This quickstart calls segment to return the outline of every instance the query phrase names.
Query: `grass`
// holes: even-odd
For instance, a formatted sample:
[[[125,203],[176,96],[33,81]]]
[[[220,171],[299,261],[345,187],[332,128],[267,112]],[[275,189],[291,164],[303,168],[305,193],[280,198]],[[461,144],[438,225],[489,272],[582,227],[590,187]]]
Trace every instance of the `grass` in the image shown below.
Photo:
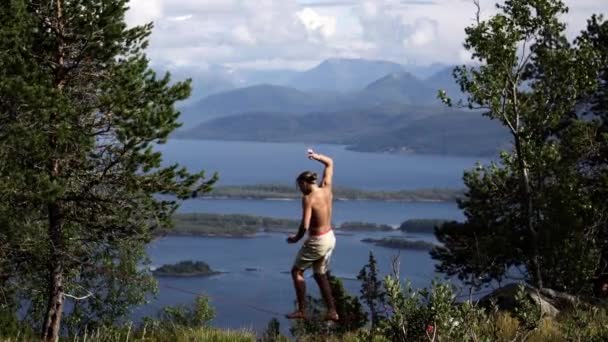
[[[198,328],[190,328],[182,327],[174,329],[164,330],[146,330],[145,328],[139,331],[134,331],[129,326],[120,328],[102,328],[89,332],[85,332],[79,336],[61,338],[60,341],[71,342],[123,342],[127,341],[156,342],[167,342],[165,341],[185,342],[256,342],[256,336],[254,332],[243,330],[244,331],[224,330],[206,327]],[[29,342],[40,341],[39,337],[28,334],[24,335],[20,334],[14,337],[3,337],[0,333],[0,341],[7,342]]]

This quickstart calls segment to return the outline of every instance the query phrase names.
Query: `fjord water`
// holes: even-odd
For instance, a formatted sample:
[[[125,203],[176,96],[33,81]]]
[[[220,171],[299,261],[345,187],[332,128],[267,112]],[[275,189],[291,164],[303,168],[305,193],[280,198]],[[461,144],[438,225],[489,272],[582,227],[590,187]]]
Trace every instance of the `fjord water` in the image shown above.
[[[149,304],[136,310],[135,317],[151,315],[163,306],[192,303],[196,293],[208,294],[216,311],[215,326],[233,328],[250,328],[258,331],[263,330],[271,318],[278,317],[284,329],[290,325],[281,315],[294,309],[294,294],[289,272],[299,245],[289,245],[285,242],[286,234],[272,233],[249,238],[164,237],[151,243],[148,250],[153,267],[189,259],[206,261],[212,268],[226,273],[204,278],[159,278],[159,296]],[[269,183],[292,184],[295,176],[304,169],[322,171],[321,166],[304,158],[307,144],[292,144],[175,140],[161,147],[166,164],[177,162],[194,170],[217,171],[220,175],[220,185],[231,185]],[[462,188],[461,176],[464,169],[471,168],[477,161],[486,162],[477,158],[430,156],[412,156],[349,152],[343,146],[319,145],[313,147],[332,156],[336,163],[335,184],[349,187],[390,190],[441,187]],[[434,263],[427,252],[407,250],[398,251],[361,242],[363,238],[403,235],[400,231],[390,232],[359,232],[351,234],[339,233],[331,265],[334,274],[343,279],[344,284],[351,294],[358,295],[360,285],[356,278],[359,271],[367,262],[370,249],[376,255],[382,275],[390,273],[392,259],[398,256],[400,277],[409,279],[415,287],[428,286],[432,279],[440,275],[434,272]],[[365,201],[335,201],[333,222],[358,221],[396,225],[408,219],[417,218],[441,218],[461,220],[463,215],[454,203],[423,202],[418,203]],[[180,212],[235,213],[298,219],[300,214],[300,201],[278,200],[239,200],[195,199],[183,203]],[[435,241],[435,237],[427,233],[407,236],[413,239]],[[309,278],[307,282],[309,293],[319,296],[313,279]]]
[[[159,150],[164,152],[164,159],[166,164],[178,162],[194,171],[204,169],[210,176],[215,170],[219,173],[221,185],[264,184],[275,183],[296,185],[294,181],[298,174],[304,170],[322,171],[321,163],[310,161],[305,157],[307,148],[312,148],[321,153],[329,155],[334,159],[336,166],[334,185],[367,189],[388,190],[432,188],[462,188],[462,175],[464,170],[473,168],[476,162],[486,163],[488,159],[473,157],[435,156],[419,155],[399,155],[375,153],[366,153],[349,151],[342,145],[317,145],[298,143],[275,143],[186,140],[170,140],[167,144],[159,146]]]

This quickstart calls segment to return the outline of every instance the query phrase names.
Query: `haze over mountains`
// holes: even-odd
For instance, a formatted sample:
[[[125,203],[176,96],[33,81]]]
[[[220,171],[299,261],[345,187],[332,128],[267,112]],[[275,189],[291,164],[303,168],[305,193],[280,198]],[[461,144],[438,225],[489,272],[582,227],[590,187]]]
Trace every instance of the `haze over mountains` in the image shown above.
[[[437,98],[438,89],[445,89],[452,98],[462,98],[458,87],[452,79],[452,67],[430,66],[427,70],[442,68],[425,79],[415,76],[401,65],[390,62],[355,59],[330,59],[309,70],[302,72],[284,72],[278,71],[248,75],[249,79],[267,80],[272,76],[277,82],[268,82],[229,89],[229,82],[247,84],[240,74],[232,73],[233,78],[226,77],[225,90],[189,102],[182,110],[182,121],[186,124],[175,136],[179,138],[266,141],[304,141],[310,143],[340,143],[359,151],[472,155],[489,156],[508,146],[507,132],[499,124],[484,117],[479,113],[461,111],[445,107]]]

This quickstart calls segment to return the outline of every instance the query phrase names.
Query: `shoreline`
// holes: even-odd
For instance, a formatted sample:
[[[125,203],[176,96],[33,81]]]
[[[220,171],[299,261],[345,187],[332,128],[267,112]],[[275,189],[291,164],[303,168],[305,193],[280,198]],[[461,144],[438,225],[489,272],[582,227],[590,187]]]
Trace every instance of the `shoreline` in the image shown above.
[[[369,201],[414,203],[418,202],[423,203],[452,203],[456,202],[464,196],[465,189],[441,188],[406,189],[400,190],[372,190],[343,187],[335,187],[333,191],[335,201]],[[283,201],[295,201],[301,199],[301,194],[296,191],[292,186],[281,184],[256,184],[254,185],[233,185],[219,186],[213,189],[210,193],[204,194],[198,197],[199,199],[212,200],[227,200],[231,199],[252,200]]]
[[[406,203],[453,203],[457,200],[426,199],[387,199],[365,198],[334,198],[334,201],[344,202],[348,202],[350,201],[355,202],[359,201],[361,202],[366,201],[389,202],[395,202],[397,203],[401,202]],[[199,196],[198,199],[211,200],[246,200],[277,201],[298,201],[300,198],[288,197],[265,197],[243,196]]]
[[[218,272],[216,271],[208,273],[203,272],[185,273],[178,273],[160,272],[156,272],[152,271],[152,275],[155,277],[160,277],[167,278],[171,277],[176,278],[188,278],[203,277],[207,277],[224,274],[229,273],[227,272]]]

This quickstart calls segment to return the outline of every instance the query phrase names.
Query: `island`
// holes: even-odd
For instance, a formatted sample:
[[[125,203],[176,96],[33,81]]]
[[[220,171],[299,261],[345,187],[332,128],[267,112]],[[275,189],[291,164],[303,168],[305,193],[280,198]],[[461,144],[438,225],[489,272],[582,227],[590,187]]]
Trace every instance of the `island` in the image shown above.
[[[335,187],[333,190],[335,200],[363,200],[386,201],[421,202],[426,202],[430,201],[439,202],[454,202],[463,196],[464,191],[460,189],[422,189],[390,191],[381,191],[363,190],[345,187]],[[224,199],[228,198],[241,199],[264,199],[268,200],[277,199],[291,199],[295,200],[301,198],[301,193],[297,190],[295,186],[275,184],[260,184],[258,185],[228,186],[220,186],[215,188],[210,192],[200,197],[203,198],[215,198]]]
[[[417,240],[409,240],[404,238],[394,237],[388,237],[380,239],[376,239],[368,238],[360,240],[366,243],[372,243],[375,245],[389,248],[398,249],[420,250],[429,251],[435,248],[437,246],[434,244],[429,242]]]
[[[215,275],[222,273],[212,270],[209,265],[204,262],[200,261],[195,261],[189,260],[187,261],[182,261],[176,264],[164,265],[152,271],[154,276],[163,277],[198,277]]]
[[[445,223],[449,222],[449,220],[441,219],[411,219],[402,223],[399,228],[402,231],[410,233],[423,233],[434,234],[435,228],[444,224]]]
[[[286,233],[296,233],[301,221],[297,220],[265,217],[260,216],[237,214],[188,213],[190,214],[177,214],[173,216],[174,228],[159,229],[155,231],[156,236],[172,235],[183,236],[197,236],[227,238],[250,238],[261,232]],[[340,225],[334,225],[337,231],[343,232],[368,231],[391,231],[396,229],[389,225],[363,222],[345,222]]]
[[[344,231],[391,231],[396,230],[391,226],[386,224],[382,224],[362,222],[344,222],[339,226],[339,230]]]

